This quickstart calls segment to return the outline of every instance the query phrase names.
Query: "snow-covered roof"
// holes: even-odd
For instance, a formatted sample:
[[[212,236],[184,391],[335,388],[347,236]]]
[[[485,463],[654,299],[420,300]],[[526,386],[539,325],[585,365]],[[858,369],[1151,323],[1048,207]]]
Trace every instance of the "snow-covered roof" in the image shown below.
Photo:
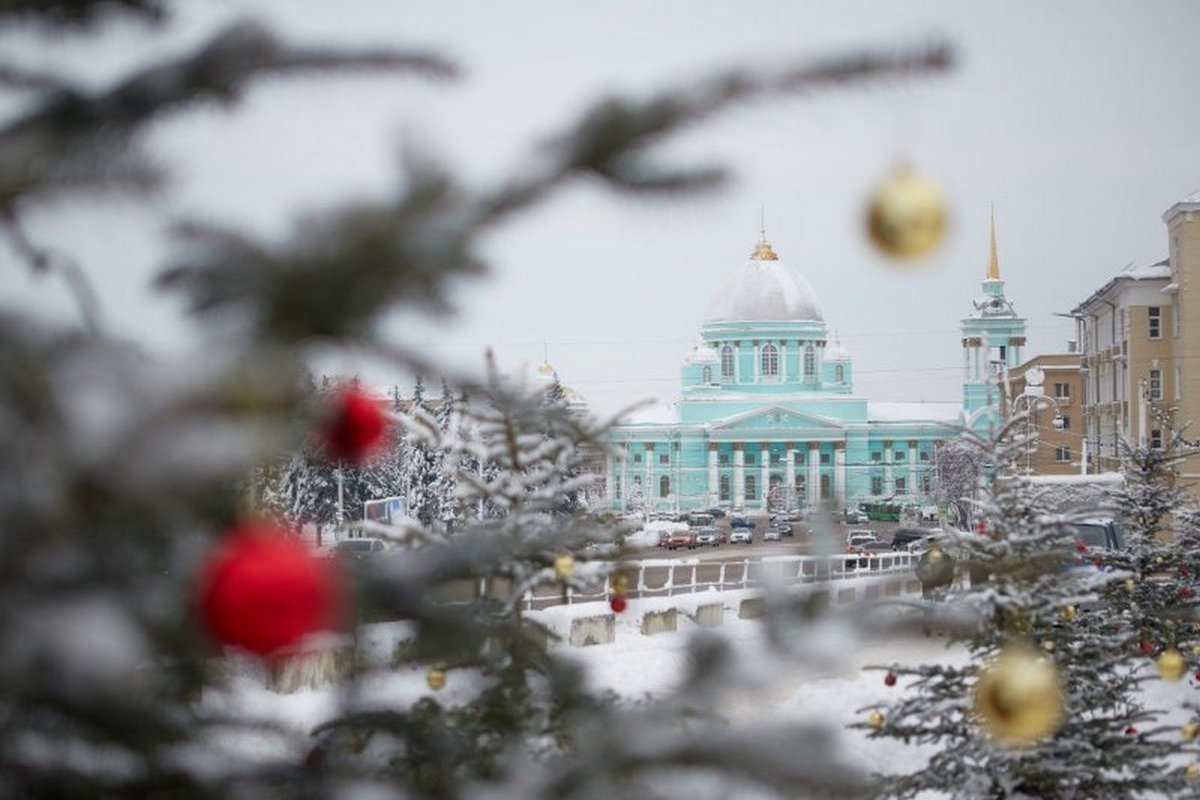
[[[679,422],[677,410],[674,402],[668,403],[657,403],[653,405],[638,408],[620,420],[621,425],[634,425],[675,424]]]
[[[930,401],[908,402],[896,401],[886,402],[868,401],[868,421],[873,422],[937,422],[956,425],[961,409],[961,403],[954,401]]]
[[[689,358],[689,363],[698,364],[714,364],[719,363],[719,356],[715,349],[703,343],[699,343],[694,349]]]
[[[1125,484],[1125,477],[1120,473],[1108,472],[1084,475],[1080,474],[1054,475],[1035,475],[1027,476],[1028,480],[1034,483],[1041,484],[1066,485],[1087,485],[1098,484],[1116,487]]]
[[[1119,274],[1120,277],[1126,277],[1136,280],[1168,278],[1172,275],[1168,260],[1164,259],[1153,264],[1145,265],[1140,265],[1133,263],[1128,264]]]
[[[751,258],[724,283],[706,315],[706,321],[824,321],[821,304],[814,290],[804,277],[778,259]]]
[[[835,338],[828,343],[824,352],[824,360],[828,362],[846,362],[851,360],[851,356],[848,350],[839,340]]]

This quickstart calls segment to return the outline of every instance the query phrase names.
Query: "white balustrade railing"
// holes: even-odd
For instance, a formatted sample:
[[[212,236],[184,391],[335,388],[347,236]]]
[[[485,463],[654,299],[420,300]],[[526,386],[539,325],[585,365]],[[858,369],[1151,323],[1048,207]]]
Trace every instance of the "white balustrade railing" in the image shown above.
[[[849,554],[780,556],[763,559],[743,559],[739,561],[674,561],[661,559],[627,562],[622,570],[630,579],[627,597],[654,597],[693,593],[715,589],[720,591],[844,580],[860,577],[911,573],[919,559],[916,554],[905,552],[865,555]],[[611,585],[606,581],[602,589],[592,593],[569,589],[565,592],[525,595],[526,608],[583,602],[608,601],[611,597]]]

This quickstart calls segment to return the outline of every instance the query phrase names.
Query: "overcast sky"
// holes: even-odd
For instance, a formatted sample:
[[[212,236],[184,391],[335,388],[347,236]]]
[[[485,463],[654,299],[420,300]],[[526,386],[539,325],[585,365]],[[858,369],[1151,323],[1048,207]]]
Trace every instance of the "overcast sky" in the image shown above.
[[[466,75],[457,83],[430,85],[409,79],[342,77],[261,86],[241,106],[193,111],[156,130],[151,145],[174,170],[170,193],[150,203],[107,201],[54,206],[36,219],[35,233],[77,254],[98,283],[114,330],[178,352],[195,343],[174,302],[147,288],[166,255],[163,225],[178,216],[202,216],[268,233],[283,231],[295,214],[358,193],[380,194],[395,184],[395,155],[401,143],[418,143],[476,183],[500,176],[599,93],[645,94],[733,64],[772,66],[860,47],[886,48],[946,39],[957,49],[959,65],[950,74],[742,107],[672,142],[663,152],[672,159],[727,163],[736,180],[715,193],[672,201],[630,200],[583,184],[489,240],[492,275],[461,290],[459,316],[430,325],[398,320],[394,331],[457,364],[479,364],[486,345],[511,369],[537,366],[544,348],[563,379],[603,412],[649,396],[669,400],[678,388],[678,369],[723,278],[743,264],[758,235],[760,206],[775,250],[808,278],[823,302],[826,319],[855,357],[856,391],[877,400],[958,399],[960,374],[959,320],[969,311],[987,264],[989,205],[995,204],[1001,268],[1011,298],[1028,321],[1029,353],[1060,351],[1073,326],[1052,313],[1068,311],[1130,261],[1149,262],[1166,256],[1163,210],[1200,186],[1200,109],[1195,52],[1200,2],[918,3],[608,0],[604,2],[280,2],[193,3],[177,14],[166,35],[149,37],[138,26],[120,26],[95,44],[7,38],[0,43],[30,64],[76,70],[102,85],[149,55],[174,53],[234,18],[260,17],[297,41],[432,46],[461,63]],[[918,268],[898,267],[875,254],[862,234],[862,207],[870,189],[903,160],[944,187],[953,225],[942,249]],[[6,302],[65,317],[71,310],[58,283],[31,279],[6,249],[0,253]],[[372,373],[372,383],[406,382],[409,378]]]

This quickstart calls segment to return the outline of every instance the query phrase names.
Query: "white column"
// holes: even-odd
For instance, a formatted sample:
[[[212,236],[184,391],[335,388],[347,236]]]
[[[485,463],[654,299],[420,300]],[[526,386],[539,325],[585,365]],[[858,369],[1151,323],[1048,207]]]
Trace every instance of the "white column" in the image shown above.
[[[621,496],[620,498],[622,511],[628,510],[626,500],[630,494],[629,477],[629,442],[626,441],[623,449],[621,465],[622,474],[621,485]]]
[[[787,349],[787,340],[781,340],[779,348],[780,355],[779,374],[779,379],[780,383],[786,383],[788,379],[787,376],[787,360],[788,356]]]
[[[908,479],[908,492],[910,496],[919,497],[918,464],[918,444],[916,440],[908,440],[908,447],[909,474]]]
[[[646,473],[646,483],[643,494],[647,508],[657,508],[658,502],[658,498],[657,487],[654,483],[654,464],[655,454],[653,448],[653,443],[645,443]]]
[[[614,475],[614,465],[611,453],[606,453],[605,458],[605,494],[606,506],[611,508],[615,498]]]
[[[786,473],[784,479],[788,494],[790,507],[796,507],[795,462],[795,452],[793,442],[786,443],[785,466]]]
[[[819,443],[813,442],[809,445],[808,464],[808,478],[807,495],[810,507],[815,507],[820,501],[820,454]]]
[[[885,440],[883,456],[884,464],[884,495],[887,496],[894,494],[893,471],[894,458],[891,440]]]
[[[708,453],[708,482],[709,506],[716,506],[719,502],[718,450],[717,443],[710,443]]]
[[[761,378],[760,371],[760,345],[756,340],[753,345],[753,351],[754,355],[753,362],[753,381],[756,383],[760,382]]]
[[[760,496],[763,502],[763,509],[766,510],[767,506],[767,496],[769,485],[770,456],[768,443],[765,442],[761,444],[760,456],[762,460],[761,469],[761,481]]]
[[[835,469],[834,474],[834,493],[835,507],[839,509],[845,507],[846,491],[846,468],[845,445],[841,442],[835,443],[834,462]]]
[[[734,368],[734,383],[740,383],[741,379],[740,374],[740,342],[733,342]]]
[[[733,456],[734,458],[734,483],[732,501],[733,507],[740,507],[744,509],[745,505],[744,479],[745,475],[744,454],[742,443],[735,443]]]

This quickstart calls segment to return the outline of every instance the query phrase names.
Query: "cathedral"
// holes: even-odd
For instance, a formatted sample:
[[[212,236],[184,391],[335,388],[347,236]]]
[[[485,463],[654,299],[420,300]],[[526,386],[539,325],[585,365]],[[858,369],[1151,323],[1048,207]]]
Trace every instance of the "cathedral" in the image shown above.
[[[778,256],[763,234],[747,261],[727,278],[699,329],[699,341],[680,367],[680,398],[672,404],[634,415],[608,434],[617,451],[605,463],[604,504],[608,509],[689,510],[720,506],[760,513],[769,509],[803,507],[824,501],[839,509],[876,501],[923,505],[932,503],[937,442],[957,435],[964,427],[985,428],[996,418],[997,377],[1020,362],[1025,324],[1005,296],[997,259],[993,224],[990,261],[980,296],[961,325],[963,352],[963,405],[873,401],[854,392],[852,355],[830,333],[820,301],[808,281]]]

